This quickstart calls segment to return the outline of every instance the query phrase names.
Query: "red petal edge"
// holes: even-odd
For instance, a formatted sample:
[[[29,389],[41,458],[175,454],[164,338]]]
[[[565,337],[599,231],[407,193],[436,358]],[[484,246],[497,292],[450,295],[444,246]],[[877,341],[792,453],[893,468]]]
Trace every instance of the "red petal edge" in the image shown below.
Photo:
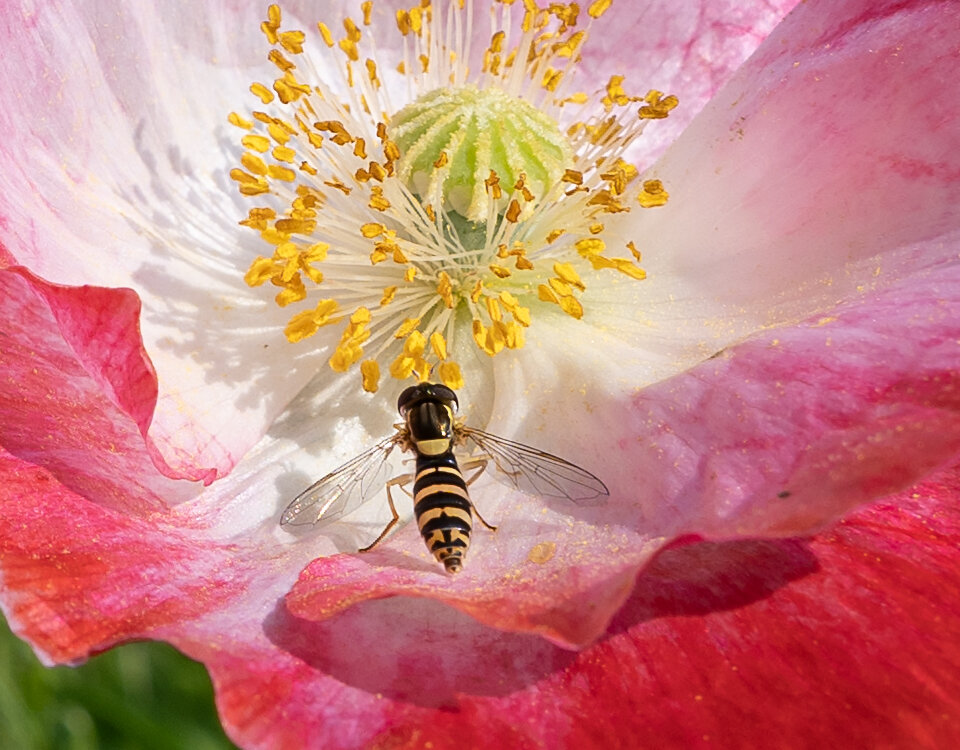
[[[324,622],[302,622],[278,606],[263,631],[248,624],[228,635],[196,629],[176,644],[211,667],[226,728],[245,747],[403,748],[766,747],[774,736],[778,747],[944,748],[960,742],[960,575],[960,475],[955,470],[859,512],[817,538],[687,544],[664,550],[638,579],[635,590],[600,642],[577,654],[533,636],[498,632],[436,602],[385,600],[362,603]]]
[[[176,472],[166,463],[146,434],[157,400],[157,378],[141,340],[139,329],[140,300],[132,290],[88,286],[70,287],[48,283],[21,266],[0,269],[0,314],[6,322],[4,335],[0,340],[0,375],[8,385],[0,394],[0,444],[15,455],[35,461],[75,487],[79,481],[114,485],[110,492],[120,503],[131,483],[139,481],[152,490],[153,478],[138,476],[151,464],[168,478],[214,480],[216,471],[208,468],[189,475]],[[87,454],[95,448],[124,456],[132,477],[117,462],[90,462]],[[97,474],[103,469],[112,475]]]

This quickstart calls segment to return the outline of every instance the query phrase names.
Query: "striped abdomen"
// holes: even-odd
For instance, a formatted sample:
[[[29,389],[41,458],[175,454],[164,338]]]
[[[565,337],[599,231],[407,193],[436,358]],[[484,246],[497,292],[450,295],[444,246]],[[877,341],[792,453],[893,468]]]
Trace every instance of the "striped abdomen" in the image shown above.
[[[414,486],[414,509],[419,528],[427,547],[444,566],[447,572],[455,573],[460,571],[469,545],[472,525],[472,509],[465,482],[452,452],[448,451],[438,456],[417,455],[416,476]]]

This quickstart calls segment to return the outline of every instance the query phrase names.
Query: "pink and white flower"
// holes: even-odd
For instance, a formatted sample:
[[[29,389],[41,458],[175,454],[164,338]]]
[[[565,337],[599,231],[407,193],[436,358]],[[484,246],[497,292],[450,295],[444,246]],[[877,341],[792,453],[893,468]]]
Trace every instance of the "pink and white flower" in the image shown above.
[[[474,499],[501,526],[496,535],[477,532],[465,572],[451,580],[433,564],[410,524],[365,556],[355,554],[384,509],[302,539],[278,529],[279,510],[304,485],[390,430],[391,399],[360,393],[354,377],[330,376],[324,346],[290,345],[282,333],[288,317],[242,281],[261,241],[236,223],[248,210],[227,177],[239,154],[225,114],[240,107],[251,79],[264,75],[260,18],[226,3],[117,7],[23,5],[0,20],[4,57],[0,70],[0,308],[0,551],[1,601],[11,625],[47,663],[75,662],[127,639],[163,639],[208,665],[226,729],[248,747],[761,745],[772,735],[783,745],[944,746],[956,741],[958,494],[960,331],[960,133],[957,121],[960,8],[932,0],[831,3],[620,3],[596,22],[580,66],[583,79],[601,87],[618,68],[680,98],[682,108],[634,144],[630,157],[669,187],[669,204],[634,218],[649,278],[642,284],[596,285],[584,320],[547,315],[521,350],[494,359],[484,383],[492,401],[466,400],[496,431],[579,461],[607,481],[612,497],[604,507],[570,510],[478,482]],[[293,3],[283,13],[313,27],[315,8]]]

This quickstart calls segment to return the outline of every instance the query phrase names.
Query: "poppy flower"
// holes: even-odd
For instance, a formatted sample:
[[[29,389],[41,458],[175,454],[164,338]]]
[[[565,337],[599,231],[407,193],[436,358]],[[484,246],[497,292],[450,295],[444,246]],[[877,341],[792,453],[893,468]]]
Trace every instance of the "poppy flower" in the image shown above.
[[[2,101],[0,428],[2,604],[13,629],[48,663],[71,663],[132,638],[166,640],[210,669],[226,731],[244,747],[758,745],[775,733],[783,745],[943,746],[956,738],[956,525],[960,276],[957,251],[960,133],[955,121],[960,10],[945,2],[772,3],[688,8],[597,1],[579,10],[556,4],[545,15],[507,3],[395,9],[363,3],[355,22],[330,3],[320,20],[295,3],[256,19],[228,6],[28,9],[5,20]],[[314,480],[392,432],[394,391],[427,375],[456,389],[468,423],[564,457],[603,479],[610,495],[602,505],[536,497],[484,477],[470,488],[476,507],[500,529],[476,529],[463,572],[446,575],[409,523],[361,555],[391,517],[384,503],[368,502],[335,523],[287,531],[277,523],[287,503]],[[524,121],[505,138],[488,125],[510,115]]]

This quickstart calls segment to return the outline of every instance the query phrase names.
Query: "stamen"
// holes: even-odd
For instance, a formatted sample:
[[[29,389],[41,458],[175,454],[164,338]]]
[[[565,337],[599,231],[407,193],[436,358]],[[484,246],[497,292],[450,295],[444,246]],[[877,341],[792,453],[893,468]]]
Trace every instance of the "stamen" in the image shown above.
[[[395,14],[399,56],[391,60],[375,43],[374,2],[361,3],[362,19],[318,19],[313,40],[304,31],[283,28],[281,8],[271,4],[262,26],[275,76],[271,87],[256,81],[249,87],[257,105],[249,119],[231,111],[227,120],[242,132],[240,164],[229,173],[241,193],[261,201],[240,223],[258,232],[274,251],[254,260],[244,278],[250,286],[274,285],[277,305],[307,305],[291,317],[284,334],[294,344],[336,324],[341,334],[328,363],[338,373],[358,365],[364,391],[378,390],[382,362],[394,379],[437,378],[451,388],[462,388],[465,376],[453,356],[474,345],[490,356],[524,347],[525,331],[544,302],[579,320],[587,315],[580,296],[602,274],[612,270],[638,281],[646,277],[635,242],[620,240],[612,217],[632,210],[664,205],[669,195],[658,179],[639,180],[639,170],[623,158],[648,121],[667,117],[678,99],[652,89],[642,96],[631,93],[624,75],[612,75],[601,92],[570,92],[591,22],[609,9],[612,0],[595,0],[587,9],[586,28],[579,28],[579,5],[525,0],[519,28],[509,0],[491,0],[489,37],[473,27],[473,0],[427,1]],[[472,38],[489,39],[478,73],[467,69]],[[397,106],[404,89],[381,72],[397,70],[406,83],[405,107]],[[318,79],[315,70],[339,70],[337,81]],[[628,257],[608,253],[609,244],[627,247]],[[469,319],[469,336],[459,327]]]

